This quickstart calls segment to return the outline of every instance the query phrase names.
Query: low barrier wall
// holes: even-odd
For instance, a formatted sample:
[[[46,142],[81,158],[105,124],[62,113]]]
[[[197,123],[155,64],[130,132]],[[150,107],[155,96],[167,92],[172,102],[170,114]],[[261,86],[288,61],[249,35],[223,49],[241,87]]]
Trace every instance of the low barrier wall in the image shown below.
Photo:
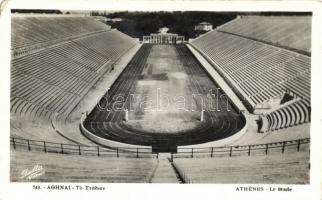
[[[303,138],[305,139],[292,140],[280,142],[249,145],[218,147],[192,148],[181,147],[177,153],[171,153],[171,162],[174,158],[215,157],[228,157],[243,156],[274,155],[288,153],[305,152],[309,152],[310,146],[310,138]],[[10,137],[10,144],[13,150],[41,151],[47,153],[54,153],[78,155],[95,156],[108,156],[121,157],[121,155],[126,155],[126,157],[132,157],[141,158],[154,156],[155,153],[151,152],[151,148],[140,148],[118,147],[113,148],[115,149],[106,148],[99,146],[88,146],[72,144],[33,140]],[[156,158],[158,158],[158,153],[155,154]]]
[[[132,148],[136,149],[137,148],[143,148],[149,150],[151,153],[152,151],[152,147],[148,146],[134,145],[118,142],[110,140],[97,136],[89,131],[85,128],[83,123],[86,118],[86,114],[82,114],[84,115],[81,117],[80,129],[83,134],[92,141],[103,146],[105,146],[111,148]]]
[[[94,103],[88,107],[87,111],[83,113],[83,114],[80,121],[80,129],[82,134],[89,139],[97,144],[110,148],[128,148],[133,149],[136,151],[137,148],[143,148],[147,150],[148,152],[152,152],[152,147],[149,146],[135,145],[123,143],[110,140],[97,136],[86,129],[83,123],[84,122],[86,118],[86,114],[91,112],[94,109],[98,102]],[[137,51],[142,45],[138,44],[133,47],[135,51],[134,52],[133,56],[126,63],[122,63],[123,65],[127,65],[132,59]],[[113,84],[122,73],[122,70],[120,73],[113,77],[114,81],[112,81],[110,86],[107,86],[107,88],[112,86]],[[98,101],[106,94],[104,93],[98,99]],[[116,61],[115,65],[118,65]]]
[[[232,105],[240,112],[241,116],[245,123],[245,126],[237,133],[229,137],[223,139],[205,143],[195,145],[183,146],[181,147],[193,148],[197,148],[209,146],[223,146],[234,141],[235,141],[245,134],[248,128],[248,122],[247,117],[246,117],[248,113],[247,110],[244,105],[240,102],[238,98],[230,88],[229,86],[221,76],[222,75],[218,74],[211,64],[209,64],[208,60],[203,57],[203,54],[200,54],[199,52],[189,45],[187,45],[187,47],[193,55],[199,62],[204,68],[212,79],[229,97],[232,102]],[[179,152],[179,147],[178,150]]]
[[[188,47],[192,52],[192,49],[196,51],[203,56],[204,59],[213,66],[216,70],[225,80],[228,84],[233,90],[236,95],[241,99],[243,103],[250,112],[253,112],[255,109],[255,105],[241,89],[232,82],[225,72],[218,68],[217,64],[212,61],[209,57],[197,48],[194,44],[190,43],[188,46]]]

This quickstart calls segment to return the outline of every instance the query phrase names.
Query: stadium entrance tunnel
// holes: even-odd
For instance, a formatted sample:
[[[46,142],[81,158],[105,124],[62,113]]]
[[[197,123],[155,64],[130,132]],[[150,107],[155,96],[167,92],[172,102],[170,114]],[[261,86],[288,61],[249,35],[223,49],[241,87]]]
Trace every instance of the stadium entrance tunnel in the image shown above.
[[[225,94],[211,78],[208,73],[184,44],[169,45],[151,44],[143,44],[124,70],[95,108],[82,120],[83,133],[98,144],[101,138],[116,146],[121,144],[138,145],[152,147],[152,152],[177,152],[177,146],[200,144],[230,137],[239,132],[246,125],[246,119],[239,111]],[[213,97],[210,91],[215,91]],[[181,99],[180,104],[177,99]]]
[[[177,147],[175,143],[167,143],[169,144],[156,145],[152,146],[152,153],[177,153]]]

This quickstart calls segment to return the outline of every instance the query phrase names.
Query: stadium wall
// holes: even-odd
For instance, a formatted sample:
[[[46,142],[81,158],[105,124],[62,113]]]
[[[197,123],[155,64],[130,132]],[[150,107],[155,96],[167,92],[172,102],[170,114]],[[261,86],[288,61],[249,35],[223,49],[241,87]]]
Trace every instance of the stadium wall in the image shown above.
[[[238,132],[231,136],[227,138],[220,140],[210,142],[196,145],[182,146],[178,146],[178,151],[180,147],[201,147],[218,146],[222,146],[235,141],[243,135],[247,131],[248,125],[248,121],[245,116],[248,112],[244,105],[240,102],[238,98],[226,83],[224,80],[207,61],[206,59],[205,59],[189,45],[187,46],[191,53],[191,56],[194,56],[203,67],[213,80],[225,93],[229,97],[231,104],[235,109],[239,111],[242,119],[245,123],[244,127]],[[149,146],[135,145],[118,142],[99,137],[94,134],[86,129],[83,123],[86,119],[86,115],[94,109],[98,102],[105,93],[103,93],[98,100],[89,107],[83,114],[81,118],[80,125],[80,129],[83,135],[89,139],[97,144],[107,147],[114,148],[118,147],[125,148],[146,148],[152,151],[152,148]],[[112,87],[113,84],[122,72],[122,71],[112,78],[114,79],[108,87]]]
[[[151,153],[152,151],[152,147],[149,146],[135,145],[128,144],[114,141],[99,137],[89,131],[84,127],[83,122],[84,122],[86,118],[86,114],[84,113],[81,118],[80,129],[82,133],[83,134],[89,139],[94,142],[100,145],[111,148],[128,148],[132,149],[136,151],[136,148],[141,148],[139,149],[145,148],[146,150],[146,152]]]
[[[99,137],[87,130],[83,124],[86,118],[86,115],[92,111],[97,105],[100,99],[105,95],[107,90],[101,94],[97,99],[96,101],[93,101],[93,103],[86,107],[81,118],[79,127],[82,134],[87,138],[95,143],[106,147],[113,148],[118,148],[116,147],[133,149],[140,148],[140,149],[144,148],[146,152],[151,153],[153,148],[149,146],[135,145],[128,144],[114,141]],[[106,89],[110,88],[121,74],[127,65],[131,60],[139,49],[141,48],[142,44],[137,44],[124,55],[116,62],[112,65],[115,65],[115,68],[121,68],[119,72],[109,79],[113,79],[112,80],[109,85],[105,85]]]
[[[202,55],[202,57],[206,59],[208,63],[209,63],[212,65],[216,72],[218,72],[223,79],[225,80],[224,82],[228,84],[229,88],[230,88],[233,90],[233,94],[236,94],[239,98],[245,107],[249,112],[253,112],[255,109],[255,104],[250,104],[251,100],[249,99],[248,98],[246,94],[244,94],[242,90],[237,88],[235,84],[232,83],[232,80],[231,82],[226,74],[222,71],[221,71],[214,61],[213,61],[197,47],[194,44],[190,43],[189,42],[189,46],[196,50],[198,53]],[[197,59],[199,60],[198,57]],[[236,102],[235,100],[234,103]]]
[[[83,112],[85,113],[86,112],[90,113],[95,107],[98,103],[101,98],[105,95],[108,89],[108,88],[112,87],[112,86],[117,79],[122,73],[125,68],[134,56],[139,49],[141,48],[142,44],[137,43],[134,47],[130,48],[127,52],[119,57],[116,62],[111,65],[116,69],[122,69],[112,77],[110,77],[110,80],[112,80],[109,85],[103,85],[106,87],[106,91],[99,96],[96,101],[95,101],[86,108],[85,109]]]
[[[199,53],[191,44],[187,44],[188,49],[189,49],[192,54],[198,61],[216,84],[220,87],[229,98],[231,103],[234,108],[240,112],[240,115],[242,119],[245,123],[245,125],[240,131],[229,137],[223,139],[210,142],[201,144],[185,146],[181,146],[181,147],[196,148],[214,146],[223,146],[235,141],[245,134],[248,128],[248,121],[246,115],[247,117],[248,112],[244,105],[243,104],[238,98],[233,91],[225,81],[220,74],[218,74],[216,70],[211,65],[208,60],[203,57],[203,54]],[[179,147],[178,150],[179,152]]]
[[[111,85],[112,85],[117,78],[122,72],[126,66],[127,64],[135,54],[137,51],[141,46],[140,44],[137,44],[132,47],[126,52],[117,59],[116,62],[112,63],[108,62],[105,67],[101,67],[101,69],[105,69],[106,70],[100,72],[103,74],[107,73],[111,66],[113,66],[118,69],[121,69],[114,75],[109,78],[113,80]],[[67,136],[64,132],[65,132],[62,123],[64,121],[66,122],[71,114],[80,102],[77,102],[71,111],[64,115],[60,115],[56,112],[51,120],[51,124],[55,132],[61,136],[69,141],[79,144],[80,142],[75,140],[72,138]],[[80,108],[83,110],[82,113],[89,113],[94,109],[98,102],[100,98],[101,99],[104,94],[105,96],[105,92],[104,92],[99,96],[98,101],[92,101],[95,103],[91,103],[83,108]],[[102,75],[96,80],[94,82],[91,88],[88,89],[82,98],[83,99],[93,87],[104,75]],[[107,86],[107,88],[110,87],[110,86]],[[86,136],[85,134],[82,135]],[[82,130],[81,133],[83,133]]]
[[[219,74],[217,72],[208,61],[208,60],[203,57],[204,55],[197,50],[193,45],[190,44],[186,46],[188,47],[188,48],[192,54],[198,61],[203,67],[210,76],[215,83],[224,91],[226,95],[228,95],[234,107],[238,110],[243,112],[247,110],[246,108],[231,89],[227,83],[226,83],[224,78]]]

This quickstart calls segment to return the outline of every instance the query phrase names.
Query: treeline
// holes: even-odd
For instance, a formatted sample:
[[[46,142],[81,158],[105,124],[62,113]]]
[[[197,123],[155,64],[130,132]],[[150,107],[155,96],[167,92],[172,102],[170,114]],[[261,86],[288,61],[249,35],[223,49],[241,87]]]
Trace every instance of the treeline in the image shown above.
[[[252,15],[269,16],[311,16],[312,14],[312,12],[254,12],[250,13],[245,13],[248,15]]]
[[[90,13],[93,15],[99,15],[104,16],[108,18],[120,18],[123,20],[116,22],[108,21],[107,24],[111,25],[112,28],[116,28],[121,31],[133,37],[142,38],[142,36],[147,35],[151,33],[155,33],[162,27],[168,27],[170,33],[176,33],[185,36],[186,39],[195,37],[194,26],[203,21],[211,23],[215,27],[223,24],[235,18],[237,14],[231,13],[225,13],[203,12],[196,12],[190,11],[192,12],[118,12],[106,14],[97,12]]]
[[[36,9],[11,9],[11,13],[32,13],[43,14],[41,13],[50,14],[61,14],[63,13],[59,10],[52,10]]]

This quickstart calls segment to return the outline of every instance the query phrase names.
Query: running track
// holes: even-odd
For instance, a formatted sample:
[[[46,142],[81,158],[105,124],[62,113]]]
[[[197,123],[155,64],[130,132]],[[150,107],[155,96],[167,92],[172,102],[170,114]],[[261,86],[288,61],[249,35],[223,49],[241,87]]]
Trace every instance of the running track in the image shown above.
[[[124,111],[109,111],[100,109],[96,106],[86,119],[84,125],[88,130],[100,137],[120,142],[131,144],[150,146],[156,149],[172,149],[178,146],[204,143],[228,137],[239,131],[245,124],[239,112],[230,105],[230,111],[215,112],[207,110],[205,112],[205,117],[206,123],[197,129],[173,134],[161,134],[151,133],[140,130],[134,130],[125,125],[123,120],[124,116]],[[111,105],[115,102],[112,97],[116,95],[122,95],[127,97],[135,92],[137,82],[140,78],[153,45],[149,44],[144,44],[133,58],[126,68],[110,89],[108,95],[105,99],[101,99],[100,104],[103,107]],[[184,66],[182,70],[189,76],[190,84],[189,92],[196,94],[202,94],[206,95],[210,88],[215,91],[218,87],[210,78],[207,73],[196,59],[192,55],[185,45],[173,45],[176,52],[177,59],[180,59]],[[218,103],[222,106],[227,106],[225,99]],[[126,98],[125,105],[129,105],[129,98]],[[109,105],[105,104],[107,98]]]

